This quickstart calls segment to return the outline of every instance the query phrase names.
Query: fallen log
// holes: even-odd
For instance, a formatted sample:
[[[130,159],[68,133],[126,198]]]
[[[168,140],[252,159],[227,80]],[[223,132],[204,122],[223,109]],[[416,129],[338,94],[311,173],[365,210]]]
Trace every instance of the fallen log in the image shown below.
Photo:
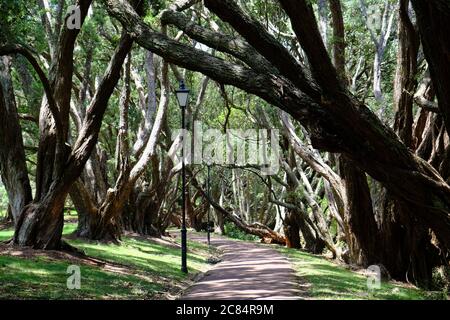
[[[248,224],[238,217],[224,208],[216,202],[200,187],[196,178],[192,176],[192,184],[211,205],[217,210],[227,217],[240,229],[245,232],[256,236],[261,238],[261,242],[268,243],[273,243],[282,245],[286,245],[286,240],[284,236],[279,233],[274,231],[268,227],[262,224],[258,223]]]

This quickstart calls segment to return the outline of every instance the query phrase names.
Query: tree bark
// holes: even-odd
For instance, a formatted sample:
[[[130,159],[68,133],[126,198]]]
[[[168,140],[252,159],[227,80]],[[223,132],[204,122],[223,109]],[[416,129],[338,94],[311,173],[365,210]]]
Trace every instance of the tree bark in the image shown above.
[[[169,99],[168,64],[164,63],[162,72],[161,89],[161,97],[154,123],[144,149],[138,161],[132,166],[130,165],[125,167],[120,171],[119,176],[114,187],[109,189],[105,199],[100,206],[97,215],[91,220],[90,227],[89,238],[96,240],[104,240],[119,241],[121,233],[120,217],[125,204],[127,200],[132,192],[136,182],[143,174],[149,162],[155,154],[156,150],[156,146],[162,126],[163,121],[168,107]]]
[[[43,196],[39,197],[32,203],[24,208],[16,228],[14,238],[14,243],[24,246],[31,246],[37,249],[60,249],[63,223],[63,212],[65,200],[73,183],[80,175],[97,141],[99,131],[104,113],[108,104],[109,97],[111,96],[120,76],[121,66],[132,45],[132,41],[128,35],[123,33],[122,37],[96,93],[87,111],[81,131],[64,166],[64,171],[53,180],[48,191]]]
[[[24,207],[32,201],[32,196],[30,183],[27,170],[25,154],[21,129],[15,99],[12,81],[10,72],[11,64],[11,57],[4,56],[0,58],[0,161],[0,174],[8,196],[9,206],[13,222],[17,223],[20,214]]]
[[[450,28],[450,3],[445,0],[433,0],[429,1],[421,0],[412,0],[411,2],[416,13],[419,30],[426,59],[429,65],[431,76],[438,100],[439,104],[439,109],[443,116],[447,133],[450,133],[450,53],[450,33],[446,31]]]
[[[347,159],[339,162],[341,174],[345,182],[345,187],[347,195],[346,210],[346,222],[349,227],[349,247],[351,262],[364,266],[379,263],[379,257],[381,251],[378,228],[373,210],[369,187],[368,188],[367,179],[364,173],[355,167],[353,163]]]
[[[405,145],[411,149],[413,146],[412,134],[413,124],[413,107],[414,95],[417,85],[416,77],[417,71],[417,59],[420,43],[418,34],[409,17],[408,6],[409,8],[409,0],[401,0],[399,12],[399,41],[397,59],[397,67],[394,85],[394,109],[396,111],[394,128]]]
[[[298,220],[298,214],[289,210],[288,210],[284,219],[283,223],[283,227],[284,233],[286,240],[286,247],[299,249],[301,248],[300,235],[300,224]]]
[[[333,31],[333,63],[340,77],[343,81],[347,83],[345,63],[345,52],[346,48],[345,33],[343,15],[342,8],[340,0],[329,0],[331,15],[332,13]]]
[[[350,262],[360,265],[365,266],[378,262],[380,253],[378,228],[373,210],[371,197],[366,175],[350,160],[342,156],[336,159],[343,186],[340,199],[343,203],[344,215],[343,229],[349,250],[349,254]],[[333,45],[334,59],[334,65],[341,79],[346,79],[345,61],[345,32],[341,4],[339,0],[333,0],[330,2],[333,15],[333,33],[336,39]],[[339,185],[334,188],[340,190]],[[342,85],[347,86],[346,81]]]

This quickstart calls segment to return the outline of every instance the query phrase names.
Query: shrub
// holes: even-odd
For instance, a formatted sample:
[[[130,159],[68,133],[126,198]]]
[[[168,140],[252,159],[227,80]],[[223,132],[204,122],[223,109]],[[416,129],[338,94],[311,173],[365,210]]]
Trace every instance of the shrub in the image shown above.
[[[229,221],[224,224],[224,227],[225,235],[231,238],[242,240],[250,241],[254,241],[259,239],[257,236],[249,234],[246,233],[237,227],[236,227],[234,223]]]
[[[441,266],[433,269],[432,276],[432,281],[433,289],[441,290],[446,293],[450,293],[450,267],[446,266]]]

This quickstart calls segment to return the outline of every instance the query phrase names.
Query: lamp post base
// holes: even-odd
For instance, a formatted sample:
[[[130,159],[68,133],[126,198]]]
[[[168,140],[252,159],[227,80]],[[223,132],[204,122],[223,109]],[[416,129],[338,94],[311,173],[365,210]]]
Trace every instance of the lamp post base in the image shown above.
[[[187,264],[187,231],[185,227],[181,229],[181,240],[182,254],[182,258],[181,271],[184,273],[188,273]]]

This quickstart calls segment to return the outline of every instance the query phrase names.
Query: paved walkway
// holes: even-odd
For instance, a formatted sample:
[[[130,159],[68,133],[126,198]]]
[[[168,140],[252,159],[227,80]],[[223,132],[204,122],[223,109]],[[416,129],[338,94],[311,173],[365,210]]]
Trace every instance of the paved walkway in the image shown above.
[[[228,299],[245,300],[255,299],[259,300],[264,299],[300,299],[301,292],[298,285],[298,280],[288,260],[276,250],[255,244],[219,238],[212,238],[211,243],[223,251],[222,261],[215,266],[198,282],[188,289],[180,299],[183,300],[224,300]],[[205,239],[201,239],[194,236],[191,240],[206,242]]]

